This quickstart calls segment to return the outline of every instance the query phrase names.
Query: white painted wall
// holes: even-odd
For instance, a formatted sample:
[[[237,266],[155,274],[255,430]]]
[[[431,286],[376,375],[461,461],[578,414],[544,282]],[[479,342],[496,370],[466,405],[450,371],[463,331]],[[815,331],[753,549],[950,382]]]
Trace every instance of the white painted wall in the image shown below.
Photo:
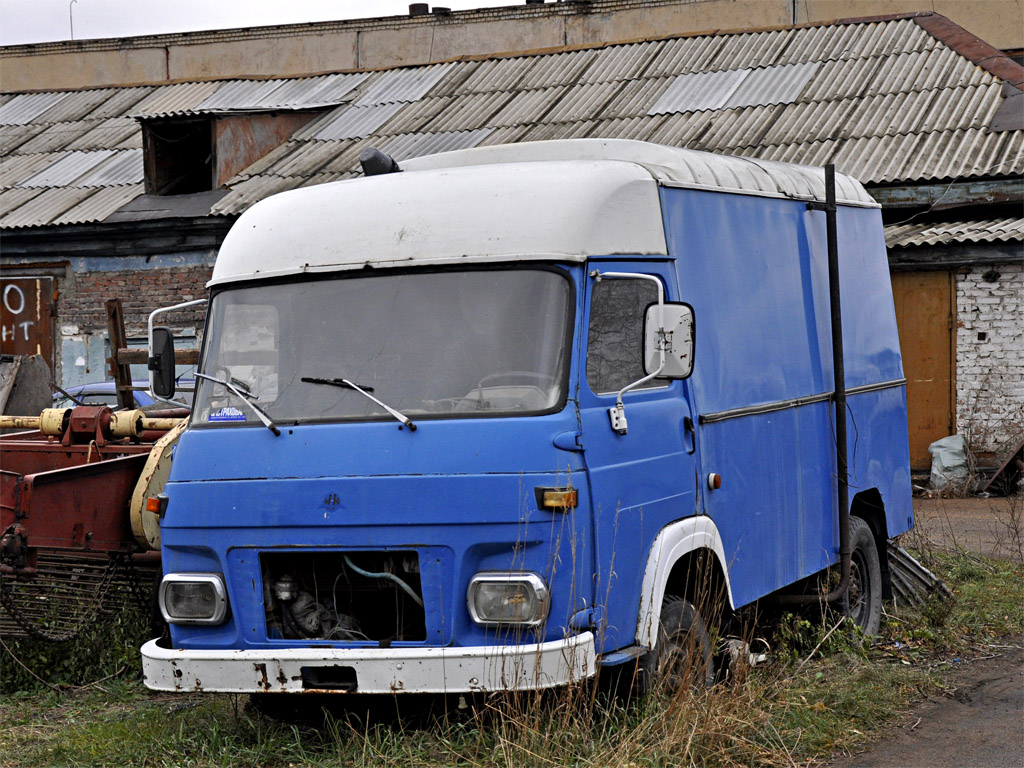
[[[1018,263],[974,267],[959,273],[957,283],[957,416],[958,432],[964,435],[975,452],[1002,451],[1024,434],[1024,259]],[[999,276],[990,283],[984,276],[993,277],[996,272]]]

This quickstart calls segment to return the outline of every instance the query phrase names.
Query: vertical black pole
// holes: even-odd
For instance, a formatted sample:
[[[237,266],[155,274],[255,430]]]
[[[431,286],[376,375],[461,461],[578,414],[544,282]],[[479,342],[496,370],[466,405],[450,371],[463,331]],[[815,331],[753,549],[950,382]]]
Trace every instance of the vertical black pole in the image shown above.
[[[842,326],[836,212],[835,169],[833,163],[825,166],[826,201],[825,205],[833,362],[836,441],[838,514],[841,573],[844,584],[849,580],[851,551],[849,525],[849,490],[848,483],[846,397],[844,356]]]

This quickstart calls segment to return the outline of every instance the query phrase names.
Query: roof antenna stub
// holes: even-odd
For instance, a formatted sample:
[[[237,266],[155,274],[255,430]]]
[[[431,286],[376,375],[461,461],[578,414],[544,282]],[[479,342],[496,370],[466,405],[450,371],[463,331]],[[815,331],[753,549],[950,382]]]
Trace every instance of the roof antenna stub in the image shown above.
[[[360,152],[359,161],[365,176],[372,176],[392,173],[401,172],[401,169],[397,162],[390,156],[374,147],[370,147]]]

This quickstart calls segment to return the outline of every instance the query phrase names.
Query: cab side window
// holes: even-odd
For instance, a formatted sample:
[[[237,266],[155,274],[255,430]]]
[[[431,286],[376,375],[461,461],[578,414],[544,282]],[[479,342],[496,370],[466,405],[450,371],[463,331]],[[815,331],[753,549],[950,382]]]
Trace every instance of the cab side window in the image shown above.
[[[643,316],[647,305],[657,302],[657,289],[650,280],[630,279],[606,279],[595,284],[592,292],[586,370],[587,380],[592,391],[603,394],[617,392],[627,385],[644,377],[643,362]],[[669,382],[663,379],[653,379],[639,388],[663,387]]]

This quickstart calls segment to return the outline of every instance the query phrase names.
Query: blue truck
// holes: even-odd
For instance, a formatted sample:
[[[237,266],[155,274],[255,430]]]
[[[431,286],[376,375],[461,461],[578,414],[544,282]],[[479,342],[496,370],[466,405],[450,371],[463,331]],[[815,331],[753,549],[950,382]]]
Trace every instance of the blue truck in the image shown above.
[[[159,515],[164,573],[158,599],[171,633],[142,648],[145,684],[158,691],[452,693],[548,688],[590,678],[601,668],[631,665],[654,671],[663,650],[689,638],[700,663],[710,662],[707,623],[695,589],[713,588],[729,611],[797,588],[839,564],[851,615],[867,632],[875,631],[888,579],[885,540],[912,527],[905,388],[879,207],[856,180],[802,166],[729,157],[626,140],[569,140],[476,148],[397,162],[374,149],[363,153],[364,177],[285,192],[254,204],[230,229],[215,263],[192,417],[174,453],[170,479],[152,514]],[[150,367],[159,396],[173,393],[173,347],[168,329],[152,332]]]

